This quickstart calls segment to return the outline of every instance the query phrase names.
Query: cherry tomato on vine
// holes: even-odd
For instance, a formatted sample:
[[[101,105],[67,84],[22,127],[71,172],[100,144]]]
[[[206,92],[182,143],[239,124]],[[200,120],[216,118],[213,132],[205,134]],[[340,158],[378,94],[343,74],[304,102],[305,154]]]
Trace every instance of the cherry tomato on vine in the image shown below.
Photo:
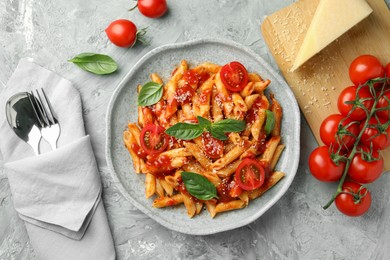
[[[138,8],[141,13],[142,14],[147,17],[152,18],[158,18],[164,15],[168,9],[167,6],[166,0],[138,0]]]
[[[363,183],[364,184],[373,182],[379,178],[384,170],[384,161],[382,156],[374,149],[370,154],[370,149],[365,146],[359,146],[356,154],[352,159],[350,166],[348,170],[348,174],[350,178],[359,183]]]
[[[164,151],[168,145],[169,141],[169,139],[167,134],[165,134],[165,128],[161,126],[153,124],[147,124],[142,130],[140,136],[140,142],[141,146],[146,153],[150,155],[152,155],[160,153]]]
[[[388,63],[385,67],[385,73],[388,78],[390,77],[390,63]]]
[[[326,146],[320,146],[313,150],[309,157],[309,167],[312,174],[315,178],[321,181],[326,182],[332,182],[336,181],[340,179],[343,173],[345,167],[345,163],[341,161],[338,162],[338,166],[333,160],[329,150],[330,148]]]
[[[370,111],[374,103],[374,100],[368,88],[366,87],[361,87],[358,92],[358,87],[354,86],[349,86],[342,91],[339,95],[337,104],[339,112],[346,117],[349,113],[349,117],[353,120],[359,121],[364,120],[367,116],[365,110],[359,107],[352,104],[347,104],[346,102],[356,101],[357,95],[358,94],[359,99],[368,99],[360,103]],[[353,108],[353,110],[350,114],[350,112]]]
[[[239,164],[239,165],[236,170],[235,173],[234,179],[236,184],[244,190],[246,190],[250,191],[260,187],[263,185],[265,178],[265,173],[264,169],[261,164],[254,159],[246,158]]]
[[[320,137],[324,144],[328,146],[332,146],[335,148],[341,147],[343,148],[347,148],[351,147],[354,143],[356,138],[354,136],[358,136],[358,125],[352,123],[352,120],[339,114],[332,114],[325,118],[320,127]],[[342,128],[339,132],[339,124]]]
[[[246,85],[248,82],[248,74],[246,68],[240,63],[235,61],[227,64],[223,66],[220,72],[220,76],[223,83],[227,89],[233,92],[238,92],[242,90]]]
[[[385,88],[382,98],[381,96],[376,106],[377,109],[383,109],[385,110],[378,110],[376,113],[377,116],[386,119],[384,120],[389,120],[390,118],[390,107],[389,109],[390,101],[390,89],[389,87]],[[388,77],[390,77],[390,74],[389,75]],[[388,109],[385,109],[386,107]],[[390,73],[390,71],[388,72]],[[390,69],[390,66],[389,67]]]
[[[126,48],[131,47],[134,45],[137,39],[137,29],[136,25],[132,22],[128,20],[124,19],[120,19],[112,22],[105,30],[106,33],[110,41],[117,46]]]
[[[369,80],[379,77],[384,77],[385,72],[384,68],[379,60],[375,56],[369,55],[361,55],[351,62],[349,69],[349,75],[352,82],[357,86],[363,84]]]
[[[223,155],[224,149],[224,145],[223,141],[216,139],[211,136],[210,132],[204,132],[202,135],[202,142],[204,149],[205,152],[208,157],[215,159],[215,158],[219,158]]]
[[[372,144],[374,149],[377,150],[381,150],[385,149],[390,141],[390,127],[385,125],[388,121],[382,118],[375,119],[377,118],[373,117],[369,120],[367,128],[365,129],[361,138],[361,144],[362,142],[365,146],[370,147],[372,142]],[[364,126],[364,122],[363,121],[360,125],[360,130],[361,132]]]
[[[362,215],[367,212],[371,205],[372,198],[370,193],[368,189],[359,184],[355,182],[345,182],[342,187],[342,193],[337,196],[335,200],[335,204],[339,211],[348,216],[354,217]]]

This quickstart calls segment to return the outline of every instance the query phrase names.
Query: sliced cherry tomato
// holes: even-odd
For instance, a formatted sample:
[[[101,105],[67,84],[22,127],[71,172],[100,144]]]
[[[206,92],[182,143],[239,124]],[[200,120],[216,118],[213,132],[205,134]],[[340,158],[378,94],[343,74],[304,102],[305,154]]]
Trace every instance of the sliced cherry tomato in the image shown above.
[[[350,119],[359,121],[364,120],[367,116],[365,110],[359,107],[355,106],[352,112],[350,113],[354,105],[345,103],[348,102],[355,101],[357,93],[358,93],[358,99],[368,99],[361,103],[370,111],[374,103],[374,100],[368,88],[367,87],[363,87],[358,90],[358,87],[354,86],[351,86],[344,89],[339,95],[337,105],[338,105],[338,109],[342,115],[346,116],[349,114]]]
[[[315,178],[321,181],[326,182],[332,182],[336,181],[340,179],[343,173],[345,167],[345,163],[341,161],[338,162],[338,165],[332,160],[330,152],[329,147],[325,146],[320,146],[313,150],[309,157],[309,167],[312,174]]]
[[[260,187],[263,185],[265,178],[265,172],[263,167],[256,160],[248,158],[246,158],[240,163],[235,172],[235,179],[234,179],[238,186],[239,186],[244,190],[250,191]]]
[[[120,19],[112,22],[105,30],[106,33],[110,41],[117,46],[126,48],[131,47],[134,45],[137,39],[137,29],[136,25],[132,22],[128,20],[124,19]]]
[[[142,129],[140,137],[140,144],[144,151],[150,155],[157,154],[163,152],[168,145],[169,141],[168,136],[165,132],[165,128],[161,126],[153,124],[148,124]]]
[[[167,6],[166,0],[138,0],[138,8],[141,13],[145,16],[151,18],[158,18],[164,15],[168,9]]]
[[[213,138],[209,132],[203,132],[202,135],[202,142],[204,150],[207,156],[214,159],[222,157],[224,150],[224,145],[223,141]]]
[[[361,142],[367,147],[371,147],[371,143],[372,144],[374,149],[377,150],[382,150],[386,148],[390,140],[390,127],[385,125],[388,121],[382,118],[375,119],[377,118],[373,117],[369,120],[367,128],[364,131],[361,138]],[[361,132],[364,126],[364,122],[363,121],[360,125],[360,130]]]
[[[227,89],[233,92],[238,92],[240,91],[247,85],[248,81],[248,74],[246,68],[240,63],[236,61],[234,61],[223,66],[220,73],[221,79],[223,83]]]
[[[348,181],[344,183],[342,187],[342,193],[337,196],[335,200],[335,204],[339,211],[348,216],[357,217],[355,216],[360,216],[367,212],[371,205],[372,198],[370,193],[368,189],[357,183]]]
[[[384,161],[382,156],[375,150],[373,150],[371,155],[369,154],[370,150],[367,146],[363,146],[358,147],[358,151],[353,158],[351,162],[350,168],[348,170],[348,174],[350,178],[359,183],[363,183],[364,184],[373,182],[379,178],[384,170]]]
[[[386,120],[390,120],[390,111],[389,107],[390,103],[390,87],[386,87],[384,90],[383,95],[378,101],[377,105],[376,106],[377,109],[384,109],[382,110],[378,110],[376,113],[376,115]],[[390,74],[387,76],[390,78]],[[388,72],[390,73],[390,71]],[[390,69],[390,66],[389,67]]]
[[[384,76],[385,72],[384,68],[379,60],[375,56],[369,55],[361,55],[351,62],[349,69],[349,75],[352,82],[357,86],[366,83],[368,80]]]
[[[351,124],[352,120],[343,116],[339,114],[332,114],[325,118],[320,127],[320,137],[324,144],[328,146],[332,146],[335,148],[341,147],[346,149],[350,147],[354,144],[356,138],[354,136],[358,135],[358,124]],[[339,127],[342,127],[343,129],[339,131]]]

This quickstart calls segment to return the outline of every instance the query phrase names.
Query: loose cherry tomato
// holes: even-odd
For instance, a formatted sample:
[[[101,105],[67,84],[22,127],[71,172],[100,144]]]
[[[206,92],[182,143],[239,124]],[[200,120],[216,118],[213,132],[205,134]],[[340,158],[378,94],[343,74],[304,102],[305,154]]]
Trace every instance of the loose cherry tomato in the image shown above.
[[[383,77],[385,72],[384,68],[379,60],[375,56],[369,55],[361,55],[351,62],[349,69],[349,75],[352,82],[357,86],[365,83],[369,80],[379,77]]]
[[[388,87],[386,87],[383,93],[383,96],[379,99],[377,104],[376,107],[378,109],[385,109],[383,110],[378,110],[376,113],[377,116],[385,119],[386,120],[390,120],[390,109],[388,108],[390,103],[390,88]],[[390,74],[387,76],[390,78]],[[388,72],[390,73],[390,71]],[[389,67],[390,69],[390,66]]]
[[[375,119],[377,118],[373,117],[369,120],[367,128],[364,131],[361,138],[361,141],[365,146],[370,147],[372,142],[372,144],[374,149],[377,150],[383,150],[387,145],[390,140],[390,127],[385,125],[387,122],[387,120],[381,118]],[[361,132],[364,126],[364,122],[363,121],[360,125],[360,130]]]
[[[235,177],[234,179],[238,186],[239,186],[244,190],[250,191],[260,187],[263,185],[265,178],[265,173],[264,169],[256,160],[248,158],[245,158],[239,165],[236,170],[235,173]]]
[[[335,204],[339,211],[348,216],[356,217],[354,216],[360,216],[367,212],[371,205],[372,198],[370,193],[368,189],[357,183],[353,182],[345,182],[342,187],[342,193],[337,196],[335,200]]]
[[[240,63],[235,61],[230,63],[223,66],[220,72],[221,79],[223,83],[227,89],[233,92],[238,92],[242,90],[246,85],[248,82],[248,74],[246,68]]]
[[[320,127],[320,137],[324,144],[328,146],[332,146],[335,148],[341,147],[346,149],[350,147],[354,144],[356,138],[354,136],[358,135],[358,124],[351,124],[352,120],[339,114],[332,114],[325,118]],[[339,132],[339,127],[343,127],[341,128]]]
[[[160,153],[165,150],[165,149],[168,145],[169,141],[167,134],[165,134],[165,128],[161,126],[153,124],[148,124],[142,129],[140,137],[140,144],[144,151],[150,155],[152,155]]]
[[[309,167],[312,174],[315,178],[321,181],[326,182],[332,182],[336,181],[340,179],[343,173],[345,167],[345,163],[341,161],[338,162],[338,165],[332,160],[330,152],[329,147],[325,146],[320,146],[313,150],[309,157]]]
[[[106,33],[110,41],[117,46],[126,48],[131,47],[134,45],[137,39],[137,29],[136,25],[132,22],[128,20],[124,19],[120,19],[112,22],[105,30]]]
[[[224,145],[223,141],[213,138],[209,132],[204,132],[202,135],[202,142],[204,149],[205,152],[208,157],[215,159],[215,158],[219,158],[223,155],[224,149]]]
[[[138,0],[138,8],[141,13],[145,16],[151,18],[158,18],[164,15],[168,9],[167,6],[166,0]]]
[[[367,87],[363,87],[358,90],[358,87],[354,86],[351,86],[344,89],[339,95],[337,105],[338,105],[338,109],[342,115],[346,116],[349,114],[350,119],[359,121],[364,120],[367,116],[365,110],[361,108],[356,106],[350,114],[350,112],[354,105],[352,104],[347,104],[346,102],[356,101],[354,100],[357,98],[356,94],[358,93],[358,99],[368,99],[361,103],[370,111],[374,103],[374,100],[368,88]]]
[[[384,161],[382,156],[375,150],[373,150],[370,156],[370,149],[365,146],[358,147],[358,151],[352,159],[350,167],[348,170],[348,174],[350,178],[359,183],[371,183],[378,179],[381,175],[384,170]]]

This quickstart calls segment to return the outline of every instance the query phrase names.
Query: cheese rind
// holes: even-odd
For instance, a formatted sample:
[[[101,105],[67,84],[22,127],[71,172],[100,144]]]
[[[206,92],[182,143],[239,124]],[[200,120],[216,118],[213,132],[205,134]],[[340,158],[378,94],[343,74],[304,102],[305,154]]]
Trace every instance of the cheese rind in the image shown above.
[[[312,57],[347,31],[365,18],[373,11],[365,0],[320,0],[320,2],[315,13],[312,21],[297,55],[291,71],[295,70]]]

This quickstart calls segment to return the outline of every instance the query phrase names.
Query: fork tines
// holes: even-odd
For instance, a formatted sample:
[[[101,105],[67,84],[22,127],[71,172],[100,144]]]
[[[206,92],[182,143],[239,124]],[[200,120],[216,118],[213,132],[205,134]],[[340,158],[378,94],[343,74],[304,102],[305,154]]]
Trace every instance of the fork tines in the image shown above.
[[[39,89],[35,89],[35,94],[32,90],[29,94],[29,98],[41,128],[48,127],[57,123],[58,123],[52,107],[51,104],[48,99],[43,88]]]

